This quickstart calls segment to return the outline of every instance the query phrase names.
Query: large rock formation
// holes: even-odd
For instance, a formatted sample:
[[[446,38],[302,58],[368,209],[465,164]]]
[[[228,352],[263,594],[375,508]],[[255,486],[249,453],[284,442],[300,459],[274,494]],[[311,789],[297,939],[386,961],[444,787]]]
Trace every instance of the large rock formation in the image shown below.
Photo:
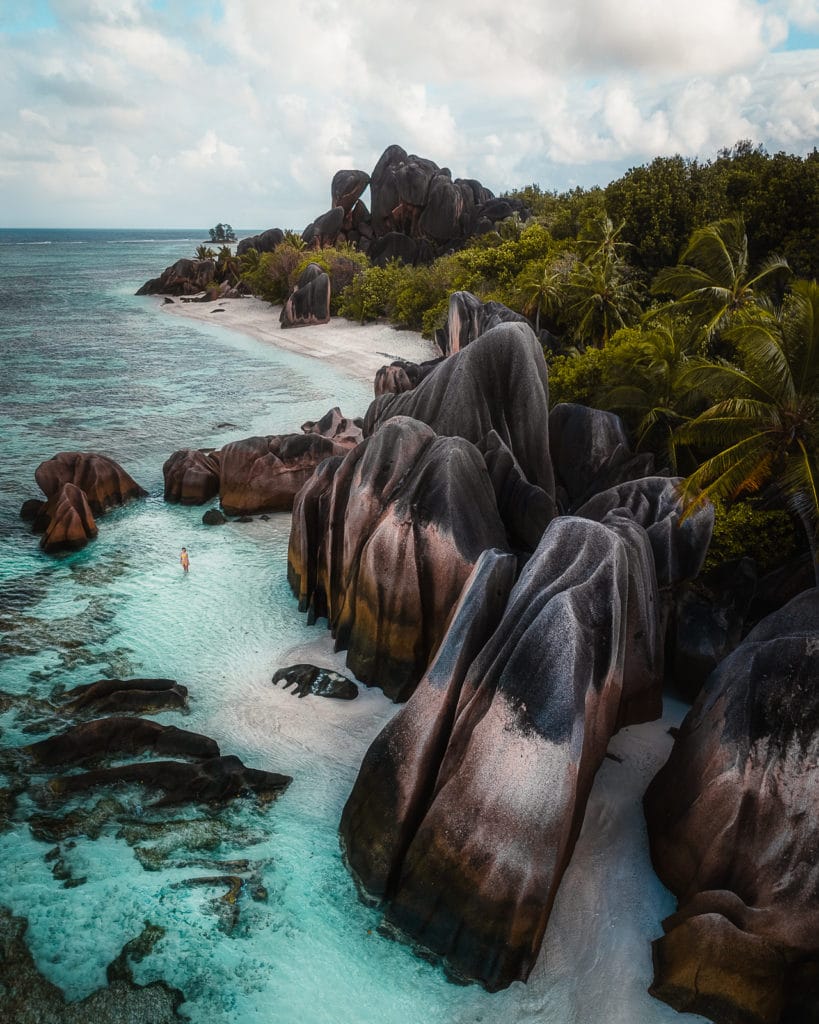
[[[78,487],[71,483],[65,483],[51,496],[34,521],[34,531],[44,530],[40,543],[41,548],[48,553],[77,550],[83,547],[98,535],[98,529],[85,493]]]
[[[247,515],[278,511],[287,511],[292,508],[295,496],[310,477],[318,464],[328,457],[346,453],[352,445],[346,441],[342,442],[315,433],[251,437],[227,444],[220,450],[220,503],[228,515]]]
[[[548,375],[542,351],[529,325],[520,323],[506,323],[495,327],[457,354],[443,361],[412,390],[401,394],[385,394],[375,399],[365,415],[365,434],[370,434],[393,416],[409,416],[430,425],[437,434],[463,437],[477,444],[493,429],[513,454],[528,481],[544,490],[552,503],[554,498],[554,481],[548,446]]]
[[[405,708],[385,727],[368,752],[342,818],[341,835],[349,866],[367,891],[386,900],[386,922],[444,960],[457,975],[480,980],[491,991],[527,977],[536,959],[557,889],[580,830],[589,789],[617,722],[627,652],[630,542],[614,527],[573,518],[554,519],[514,587],[515,560],[497,551],[486,551],[472,572],[435,659]]]
[[[399,359],[379,368],[374,379],[374,391],[375,397],[385,394],[398,394],[411,390],[437,367],[443,357],[439,357],[419,364],[406,360]]]
[[[573,512],[594,495],[623,482],[654,475],[654,459],[651,453],[633,454],[630,449],[624,424],[620,418],[612,413],[573,403],[559,403],[552,408],[549,417],[549,446],[555,474],[559,504],[564,512]]]
[[[492,328],[502,323],[515,322],[529,324],[527,318],[499,302],[493,301],[483,302],[470,292],[458,291],[451,294],[449,301],[447,322],[444,328],[436,332],[436,342],[446,357],[459,351]]]
[[[506,537],[484,462],[476,447],[460,437],[438,437],[427,425],[402,417],[393,418],[344,458],[327,460],[299,494],[294,505],[287,574],[301,609],[314,618],[326,615],[338,649],[348,649],[347,664],[362,682],[379,686],[394,700],[405,700],[421,676],[445,630],[447,619],[475,562],[486,548],[505,546]]]
[[[761,622],[714,671],[682,726],[669,759],[649,787],[644,801],[653,863],[660,878],[678,897],[680,910],[663,924],[667,933],[654,947],[655,977],[652,993],[680,1010],[703,1014],[720,1024],[739,1021],[760,1024],[819,1020],[819,750],[819,590],[812,588]]]
[[[147,492],[141,487],[110,457],[97,453],[61,452],[41,464],[35,472],[35,480],[48,498],[53,497],[66,484],[73,484],[84,492],[91,510],[96,516],[110,509],[124,504],[132,499],[146,496]]]
[[[136,295],[194,295],[206,289],[215,282],[216,264],[212,259],[185,259],[177,260],[172,266],[166,268],[158,278],[151,279],[138,289]]]
[[[252,248],[257,250],[260,253],[270,252],[274,251],[276,247],[284,241],[284,232],[279,228],[272,228],[255,235],[244,238],[238,242],[236,250],[236,255],[242,255]]]
[[[330,308],[331,286],[329,275],[318,264],[310,263],[300,276],[284,305],[280,314],[280,323],[283,328],[315,325],[330,322]]]
[[[219,453],[200,449],[182,449],[172,454],[163,465],[164,487],[164,501],[186,505],[197,505],[205,503],[215,496],[219,490]]]

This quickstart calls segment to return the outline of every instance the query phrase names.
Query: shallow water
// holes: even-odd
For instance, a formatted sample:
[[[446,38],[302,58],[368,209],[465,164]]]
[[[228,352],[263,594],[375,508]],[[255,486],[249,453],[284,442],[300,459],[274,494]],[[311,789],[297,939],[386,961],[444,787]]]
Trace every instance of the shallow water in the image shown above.
[[[307,628],[286,586],[287,515],[211,529],[201,524],[202,509],[167,506],[162,500],[162,462],[177,447],[217,445],[250,434],[289,431],[338,404],[347,415],[363,414],[371,390],[316,361],[293,356],[226,330],[159,314],[157,300],[134,298],[136,287],[203,240],[196,232],[0,232],[0,268],[5,314],[0,323],[0,430],[6,442],[0,469],[0,691],[38,696],[108,675],[168,676],[191,688],[190,714],[162,713],[158,720],[208,734],[252,766],[294,776],[285,795],[264,810],[241,800],[218,816],[216,831],[201,811],[162,812],[160,819],[202,819],[161,836],[145,825],[156,818],[133,793],[122,797],[134,822],[128,838],[111,822],[96,839],[61,845],[65,867],[85,884],[65,889],[43,857],[55,844],[36,841],[23,820],[0,837],[0,903],[29,918],[28,940],[41,969],[74,999],[105,983],[105,967],[148,918],[167,934],[134,972],[139,982],[161,977],[186,992],[184,1011],[195,1024],[293,1022],[543,1022],[547,1024],[650,1024],[687,1019],[648,997],[651,940],[674,902],[649,869],[639,796],[670,745],[661,723],[632,729],[614,739],[624,763],[605,762],[591,798],[586,826],[559,896],[542,957],[530,982],[494,995],[449,983],[441,971],[378,933],[379,914],[361,903],[340,859],[336,826],[366,746],[395,709],[378,691],[365,691],[354,703],[296,698],[269,685],[275,669],[304,659],[343,669],[323,627]],[[70,449],[103,451],[118,460],[149,492],[150,497],[99,519],[100,537],[80,553],[47,559],[17,514],[23,499],[38,495],[32,472],[43,458]],[[219,886],[179,884],[220,873],[206,862],[242,859],[267,898],[241,893],[238,923],[227,933]],[[8,748],[31,740],[9,712],[0,717],[0,744]],[[183,576],[177,560],[182,544],[191,552],[191,573]],[[146,870],[141,864],[163,850],[160,870]],[[668,707],[668,721],[679,719],[682,708]]]

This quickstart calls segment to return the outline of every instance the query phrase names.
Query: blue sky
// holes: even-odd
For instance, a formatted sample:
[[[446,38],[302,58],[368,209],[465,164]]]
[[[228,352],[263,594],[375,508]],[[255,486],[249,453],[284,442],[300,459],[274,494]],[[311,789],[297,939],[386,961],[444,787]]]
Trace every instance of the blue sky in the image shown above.
[[[371,169],[384,147],[395,142],[452,169],[456,176],[477,177],[495,191],[535,182],[547,189],[606,183],[628,168],[674,152],[709,160],[720,149],[747,137],[773,151],[805,154],[819,144],[819,0],[521,0],[511,9],[491,0],[406,0],[400,4],[367,0],[184,0],[0,0],[0,226],[202,226],[222,220],[241,227],[304,226],[329,206],[329,180],[340,167]]]

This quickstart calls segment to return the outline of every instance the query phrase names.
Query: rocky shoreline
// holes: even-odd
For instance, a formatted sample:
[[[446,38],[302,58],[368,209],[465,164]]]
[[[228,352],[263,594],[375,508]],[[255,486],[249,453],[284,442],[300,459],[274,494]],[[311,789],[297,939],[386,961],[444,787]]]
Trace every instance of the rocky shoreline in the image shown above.
[[[697,692],[703,680],[686,678],[684,653],[704,640],[681,612],[705,561],[714,519],[709,504],[685,515],[675,479],[630,451],[619,417],[578,405],[549,407],[547,368],[537,339],[529,326],[494,309],[490,323],[463,292],[452,297],[443,358],[422,368],[408,361],[379,371],[374,402],[354,420],[334,410],[296,434],[242,439],[211,454],[188,448],[166,462],[166,499],[206,504],[218,493],[225,512],[251,515],[293,507],[287,577],[302,612],[326,622],[356,678],[405,704],[371,745],[342,816],[339,830],[346,862],[364,892],[384,907],[384,928],[441,960],[455,978],[478,981],[492,992],[529,976],[540,952],[560,887],[584,824],[590,792],[613,736],[624,727],[658,718],[668,687]],[[654,867],[679,898],[679,911],[665,922],[667,936],[655,944],[653,993],[680,1010],[703,1014],[719,1024],[794,1022],[816,1012],[817,908],[815,778],[819,738],[819,594],[812,588],[760,622],[722,630],[719,666],[706,681],[645,801]]]

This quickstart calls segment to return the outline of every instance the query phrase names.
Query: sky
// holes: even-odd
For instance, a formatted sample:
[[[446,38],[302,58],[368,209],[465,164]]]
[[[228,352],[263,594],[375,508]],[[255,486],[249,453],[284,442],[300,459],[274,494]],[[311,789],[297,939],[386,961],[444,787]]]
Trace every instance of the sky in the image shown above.
[[[804,155],[819,145],[819,0],[518,0],[513,6],[492,0],[85,0],[0,0],[0,227],[206,227],[222,220],[239,228],[304,227],[330,206],[330,180],[340,168],[372,169],[384,147],[394,143],[499,191],[535,182],[547,190],[604,184],[661,154],[713,159],[719,150],[745,138],[768,149]]]

